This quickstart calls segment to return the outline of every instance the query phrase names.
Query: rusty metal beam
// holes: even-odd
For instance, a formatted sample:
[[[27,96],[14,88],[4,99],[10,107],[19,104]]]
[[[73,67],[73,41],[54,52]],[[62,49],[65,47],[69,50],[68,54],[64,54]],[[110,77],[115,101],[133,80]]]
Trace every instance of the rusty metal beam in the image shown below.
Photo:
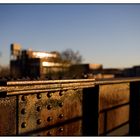
[[[17,105],[16,107],[16,96],[12,96],[8,97],[2,98],[0,96],[0,134],[1,136],[12,135],[16,135],[16,129],[17,131],[16,122],[17,124],[16,118],[17,114],[16,109]]]
[[[7,85],[5,86],[0,86],[0,92],[7,92],[7,95],[12,95],[25,94],[29,94],[29,93],[31,94],[43,92],[54,91],[66,90],[75,89],[79,89],[91,87],[94,87],[94,79],[82,79],[78,80],[59,80],[43,81],[23,81],[7,82]]]
[[[62,135],[86,135],[90,136],[99,134],[100,129],[98,129],[100,122],[98,125],[98,112],[100,111],[101,103],[104,108],[107,105],[116,105],[113,103],[120,103],[126,100],[127,98],[126,96],[122,96],[127,93],[123,89],[129,90],[129,84],[120,86],[120,83],[130,83],[130,112],[131,114],[130,119],[133,123],[134,118],[138,123],[140,118],[134,116],[139,116],[139,112],[135,111],[133,105],[140,106],[138,101],[139,97],[139,84],[131,83],[132,82],[140,81],[139,77],[136,78],[125,78],[102,80],[89,79],[69,80],[60,80],[38,81],[0,81],[0,117],[1,124],[0,127],[0,135],[25,135],[29,134],[38,135],[55,135],[53,136]],[[110,123],[108,120],[105,124],[107,125],[108,130],[113,130],[118,122],[118,117],[115,124],[115,116],[125,116],[121,112],[126,113],[123,111],[114,110],[108,112],[113,115],[108,115],[106,116],[114,123]],[[120,122],[122,122],[121,120],[127,119],[128,115],[124,118],[120,118]],[[103,87],[109,84],[109,87]],[[134,125],[130,127],[134,129]],[[121,115],[117,114],[119,111]],[[7,96],[3,97],[6,93]],[[127,109],[124,110],[128,113]],[[112,116],[110,119],[108,116]],[[104,92],[104,94],[101,93]],[[101,121],[104,119],[105,117]]]
[[[117,78],[107,79],[99,80],[95,80],[94,84],[97,85],[106,85],[113,84],[124,83],[135,82],[140,81],[140,77],[129,77],[127,78]]]
[[[5,82],[4,80],[4,84],[0,82],[0,94],[6,92],[8,96],[9,95],[28,94],[35,93],[51,91],[67,90],[70,89],[78,89],[83,88],[94,87],[96,85],[114,84],[121,83],[131,82],[135,82],[140,80],[140,77],[137,77],[133,78],[120,78],[110,79],[102,80],[88,79],[70,80],[56,80],[32,81],[15,81]]]

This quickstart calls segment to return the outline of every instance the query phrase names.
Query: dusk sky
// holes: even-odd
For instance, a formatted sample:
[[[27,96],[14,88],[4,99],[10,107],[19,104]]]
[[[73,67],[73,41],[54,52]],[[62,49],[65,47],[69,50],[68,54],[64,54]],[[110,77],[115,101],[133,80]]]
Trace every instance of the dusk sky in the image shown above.
[[[79,51],[84,59],[83,63],[96,63],[103,64],[103,66],[108,68],[113,67],[117,68],[130,67],[134,65],[140,65],[140,4],[68,4],[53,4],[33,5],[35,4],[27,5],[4,5],[0,4],[0,50],[1,54],[0,59],[0,65],[8,65],[10,57],[10,44],[15,42],[21,44],[22,48],[25,49],[31,48],[37,51],[58,51],[60,52],[70,48],[75,51]]]

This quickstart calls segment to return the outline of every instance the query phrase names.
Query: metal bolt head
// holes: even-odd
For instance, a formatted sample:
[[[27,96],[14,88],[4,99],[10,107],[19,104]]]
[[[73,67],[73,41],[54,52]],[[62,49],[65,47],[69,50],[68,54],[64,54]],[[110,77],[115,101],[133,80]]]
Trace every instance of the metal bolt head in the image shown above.
[[[59,132],[63,132],[65,130],[62,128],[63,127],[59,128]]]
[[[61,102],[59,104],[60,107],[63,107],[63,104],[65,103]]]
[[[52,93],[50,91],[47,95],[48,98],[52,97]]]
[[[61,119],[65,116],[62,114],[60,114],[59,117]]]
[[[61,96],[65,95],[64,94],[64,92],[60,91],[59,94]]]
[[[42,95],[41,94],[37,94],[37,99],[41,99]]]
[[[26,128],[27,125],[26,122],[23,122],[21,125],[22,128]]]
[[[21,110],[21,114],[26,114],[26,109],[24,108]]]
[[[53,118],[52,117],[48,117],[47,120],[49,122],[53,120]]]
[[[52,109],[52,107],[53,106],[49,105],[47,107],[48,110]]]
[[[26,101],[27,100],[27,96],[23,95],[21,98],[22,101]]]
[[[38,119],[37,122],[37,124],[41,124],[42,120],[41,122],[41,119]]]
[[[38,112],[41,111],[42,107],[40,106],[38,106],[37,109]]]

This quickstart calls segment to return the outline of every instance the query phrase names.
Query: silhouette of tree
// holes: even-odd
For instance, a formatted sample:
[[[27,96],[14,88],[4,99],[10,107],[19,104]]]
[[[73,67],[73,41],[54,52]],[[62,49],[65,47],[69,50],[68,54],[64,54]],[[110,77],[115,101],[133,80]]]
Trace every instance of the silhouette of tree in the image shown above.
[[[69,65],[76,64],[80,64],[83,60],[82,56],[80,55],[79,51],[74,52],[72,49],[67,49],[60,54],[61,56],[62,63],[67,64],[71,64]]]
[[[76,51],[76,52],[71,49],[68,49],[64,50],[64,51],[60,53],[60,59],[61,57],[60,61],[63,66],[62,65],[63,69],[63,70],[57,73],[60,80],[61,79],[72,79],[76,77],[77,73],[78,72],[80,67],[79,68],[78,64],[82,63],[83,59],[82,55],[78,52],[80,51]],[[76,69],[74,69],[70,67],[74,65],[78,65],[76,67]]]

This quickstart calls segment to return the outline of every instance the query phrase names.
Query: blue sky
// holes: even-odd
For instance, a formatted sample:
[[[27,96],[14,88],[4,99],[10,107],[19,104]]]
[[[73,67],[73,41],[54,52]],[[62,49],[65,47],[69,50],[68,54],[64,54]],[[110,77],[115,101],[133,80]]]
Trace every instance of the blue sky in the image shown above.
[[[78,50],[84,59],[84,63],[98,63],[103,64],[104,67],[115,67],[117,68],[130,67],[134,65],[140,65],[140,4],[74,4],[52,4],[37,5],[33,4],[27,5],[4,5],[0,4],[0,53],[1,51],[0,64],[3,65],[8,65],[10,57],[10,44],[14,42],[21,44],[24,49],[32,48],[33,50],[44,51],[63,51],[68,48],[70,48],[75,51]]]

